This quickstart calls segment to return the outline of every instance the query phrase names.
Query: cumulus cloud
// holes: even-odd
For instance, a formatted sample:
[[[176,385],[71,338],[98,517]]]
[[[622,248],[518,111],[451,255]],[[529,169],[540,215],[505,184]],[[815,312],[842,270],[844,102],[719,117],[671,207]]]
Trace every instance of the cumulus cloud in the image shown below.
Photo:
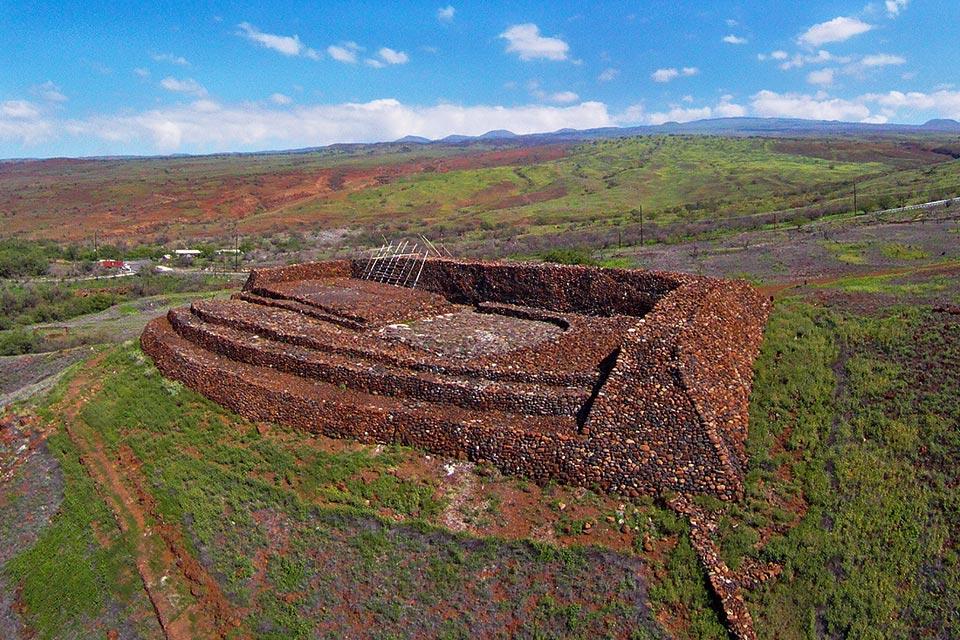
[[[733,95],[723,95],[714,109],[714,115],[718,117],[743,117],[747,115],[747,109],[742,105],[731,102],[733,99]]]
[[[909,0],[885,0],[885,8],[889,17],[897,17],[901,11],[907,7]]]
[[[553,93],[549,97],[550,101],[558,103],[570,103],[575,102],[579,99],[579,95],[577,93],[570,91],[562,91]]]
[[[823,86],[828,86],[833,84],[835,75],[835,69],[831,68],[822,69],[813,71],[807,74],[807,82],[811,84]]]
[[[183,57],[168,53],[153,53],[150,57],[157,62],[164,62],[181,66],[188,66],[191,64]]]
[[[291,104],[293,102],[292,98],[284,94],[280,93],[273,93],[270,97],[271,102],[278,105],[283,106]]]
[[[246,22],[238,24],[238,35],[244,37],[260,46],[273,50],[290,57],[301,56],[316,60],[320,58],[320,53],[303,44],[297,35],[285,36],[262,32],[256,27]]]
[[[571,91],[560,91],[551,93],[543,90],[539,80],[533,79],[526,83],[526,87],[532,96],[538,100],[559,103],[571,103],[579,100],[579,95]]]
[[[381,59],[387,64],[406,64],[409,60],[409,56],[405,53],[400,51],[396,51],[388,47],[384,47],[380,49],[378,53]]]
[[[751,97],[751,108],[756,115],[763,117],[786,117],[823,120],[861,121],[871,116],[870,110],[862,101],[836,98],[812,96],[798,93],[778,93],[767,90],[763,90]]]
[[[506,52],[515,53],[523,60],[527,61],[537,59],[543,59],[557,61],[567,60],[570,46],[560,38],[542,36],[537,25],[530,23],[525,23],[511,26],[498,37],[507,41]]]
[[[616,79],[619,76],[620,70],[615,68],[611,67],[605,69],[598,75],[597,80],[600,82],[610,82]]]
[[[148,69],[144,68],[136,68],[132,71],[139,77],[144,79],[150,77],[151,73]]]
[[[179,79],[172,77],[166,77],[159,83],[163,88],[169,91],[188,94],[196,96],[204,96],[208,93],[204,87],[192,78],[183,79]]]
[[[10,101],[0,102],[0,116],[7,118],[21,120],[32,119],[36,119],[40,117],[40,111],[35,105],[25,100],[8,100]]]
[[[896,55],[886,54],[874,54],[870,55],[864,56],[860,62],[862,66],[871,68],[895,65],[901,65],[906,63],[905,58]]]
[[[798,41],[802,46],[817,47],[827,43],[838,42],[843,42],[854,36],[870,31],[874,26],[855,18],[841,16],[825,22],[814,25],[798,37]]]
[[[918,112],[932,112],[941,117],[960,119],[960,91],[942,89],[931,93],[890,91],[882,94],[868,94],[863,96],[863,100],[877,104],[885,117],[893,117],[903,110],[909,110],[912,116]]]
[[[733,34],[729,34],[722,38],[722,42],[729,44],[738,45],[746,44],[748,41],[746,38],[737,36]]]
[[[734,103],[732,95],[723,95],[715,106],[686,107],[679,105],[670,105],[669,110],[647,113],[642,102],[630,106],[614,118],[617,123],[623,125],[635,125],[639,124],[660,125],[669,122],[686,122],[717,117],[744,117],[747,113],[747,109],[742,105]],[[691,102],[685,98],[684,102]]]
[[[345,42],[338,45],[331,45],[327,47],[327,52],[333,59],[346,64],[355,64],[357,61],[357,55],[361,48],[354,42]]]
[[[663,83],[669,82],[674,79],[682,75],[687,77],[697,75],[699,72],[699,68],[695,67],[682,67],[679,71],[676,67],[658,69],[651,74],[651,78],[656,82]]]
[[[697,108],[691,107],[682,107],[676,106],[665,112],[656,112],[652,113],[647,116],[647,123],[654,125],[663,124],[669,122],[677,122],[679,123],[710,118],[712,114],[712,110],[709,106]]]
[[[798,53],[786,58],[780,58],[782,61],[779,67],[783,70],[788,70],[796,68],[801,68],[808,65],[812,65],[823,64],[829,62],[848,62],[850,58],[839,58],[825,50],[820,50],[815,53],[809,54]]]
[[[651,77],[655,82],[664,83],[668,82],[678,77],[680,72],[675,68],[662,68],[655,71],[651,74]]]
[[[405,135],[439,138],[452,134],[478,135],[493,129],[509,129],[520,134],[552,131],[562,128],[587,128],[611,126],[614,122],[603,103],[588,102],[567,106],[528,105],[512,107],[441,104],[422,107],[405,105],[394,99],[382,99],[369,102],[307,106],[279,109],[249,104],[221,106],[212,112],[197,108],[196,104],[153,110],[131,115],[102,116],[66,122],[63,130],[72,135],[93,137],[111,143],[115,147],[139,148],[144,143],[161,152],[249,150],[331,144],[341,142],[370,142],[396,139]]]
[[[64,102],[68,100],[67,97],[56,84],[49,80],[39,85],[37,85],[31,88],[31,92],[35,95],[48,102]]]
[[[55,134],[55,126],[43,117],[40,108],[29,101],[21,100],[9,100],[0,102],[0,140],[15,142],[24,145],[34,145],[53,138]]]
[[[450,22],[454,19],[455,13],[455,9],[452,5],[448,5],[448,6],[437,9],[437,19],[442,22]]]

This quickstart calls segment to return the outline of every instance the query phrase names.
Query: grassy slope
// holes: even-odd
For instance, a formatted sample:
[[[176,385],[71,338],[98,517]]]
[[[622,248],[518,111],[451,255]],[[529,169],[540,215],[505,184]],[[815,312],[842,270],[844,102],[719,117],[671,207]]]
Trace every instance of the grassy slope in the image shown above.
[[[252,234],[284,230],[347,227],[370,231],[424,230],[438,237],[472,233],[474,239],[519,233],[546,233],[560,226],[606,224],[623,221],[640,204],[657,223],[720,217],[852,199],[851,182],[861,180],[862,203],[872,202],[870,194],[907,193],[909,201],[925,199],[934,187],[957,190],[956,161],[928,150],[937,140],[889,140],[851,147],[849,141],[821,145],[764,139],[657,136],[593,142],[573,147],[564,159],[493,167],[488,157],[480,168],[431,173],[423,162],[441,157],[469,157],[491,151],[490,145],[336,149],[313,153],[67,163],[40,167],[37,176],[15,165],[0,173],[0,215],[7,219],[9,231],[42,237],[62,237],[66,231],[90,235],[95,228],[116,233],[161,233],[181,237],[221,235],[243,210],[238,232]],[[387,167],[416,162],[383,186],[372,180],[302,201],[262,206],[283,190],[310,182],[310,176],[321,170]],[[64,229],[64,216],[74,216],[79,226]],[[147,231],[136,227],[146,217]]]
[[[723,207],[725,214],[768,210],[801,203],[804,191],[822,189],[829,193],[857,177],[879,175],[891,169],[880,162],[852,163],[777,152],[772,141],[743,139],[655,137],[596,142],[576,147],[567,158],[531,166],[465,170],[439,174],[422,174],[352,194],[345,203],[318,199],[283,212],[295,219],[322,219],[330,224],[395,225],[405,222],[433,232],[439,224],[449,229],[491,227],[507,223],[515,233],[518,227],[551,227],[560,224],[623,220],[641,202],[655,221],[668,222],[679,219],[674,207],[691,206],[691,218],[698,218],[697,207]],[[547,191],[550,196],[542,201],[536,196]],[[525,197],[536,202],[515,203]]]
[[[320,449],[301,434],[273,428],[268,435],[179,385],[162,379],[134,344],[115,348],[91,375],[102,382],[83,407],[77,420],[106,443],[108,458],[114,459],[121,447],[129,447],[144,464],[139,471],[153,489],[164,521],[181,525],[191,550],[217,579],[234,605],[251,608],[242,630],[264,638],[310,637],[315,627],[322,637],[340,637],[352,624],[380,638],[407,637],[416,630],[432,637],[467,638],[512,626],[518,638],[662,637],[643,604],[644,593],[636,579],[638,561],[609,553],[449,535],[426,524],[443,506],[433,479],[404,480],[395,475],[396,467],[419,454],[403,448],[346,447],[333,452]],[[35,559],[56,557],[60,538],[52,533],[15,561],[10,575],[27,585],[46,583],[44,597],[27,599],[28,619],[46,636],[59,636],[78,612],[97,611],[120,578],[102,569],[97,575],[98,591],[49,580],[48,570]],[[88,505],[94,515],[103,509],[87,478],[67,473],[66,503]],[[78,609],[50,618],[42,612],[49,599],[73,598]],[[90,519],[74,522],[69,512],[58,515],[50,529],[66,528],[83,533]],[[70,441],[59,435],[54,443],[71,471]]]

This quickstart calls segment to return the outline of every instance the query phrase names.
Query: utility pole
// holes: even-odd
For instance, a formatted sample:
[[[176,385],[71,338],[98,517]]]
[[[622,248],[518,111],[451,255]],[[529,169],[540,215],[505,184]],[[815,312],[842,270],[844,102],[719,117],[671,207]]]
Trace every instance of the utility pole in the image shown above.
[[[644,241],[644,234],[643,217],[643,213],[642,204],[638,206],[639,211],[640,227],[640,244],[642,248]]]
[[[235,272],[238,271],[239,249],[239,235],[235,235],[234,269]]]
[[[95,260],[98,261],[99,259],[98,241],[97,230],[95,230],[94,233],[94,242]]]

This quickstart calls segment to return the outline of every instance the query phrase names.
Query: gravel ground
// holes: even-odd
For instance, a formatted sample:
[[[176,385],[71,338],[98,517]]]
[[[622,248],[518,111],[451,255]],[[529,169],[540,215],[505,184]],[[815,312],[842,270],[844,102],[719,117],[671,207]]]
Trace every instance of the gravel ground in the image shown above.
[[[41,531],[50,521],[63,499],[64,481],[59,465],[43,443],[36,444],[36,437],[29,426],[16,416],[0,417],[0,637],[11,640],[32,637],[16,610],[16,592],[6,583],[2,569],[5,563],[19,552],[32,546]]]
[[[657,270],[676,271],[721,277],[746,277],[770,283],[789,282],[835,276],[870,274],[880,269],[915,266],[933,262],[960,258],[960,219],[903,224],[877,221],[872,218],[804,226],[799,229],[785,229],[745,232],[717,239],[673,245],[649,245],[642,248],[626,248],[619,254],[635,259],[640,266]],[[897,244],[922,252],[922,257],[899,258],[892,250]]]
[[[467,359],[512,351],[522,347],[532,346],[556,338],[563,330],[553,324],[487,313],[477,313],[471,308],[464,308],[456,312],[440,315],[405,324],[392,324],[381,329],[379,334],[386,339],[397,341],[444,356]]]

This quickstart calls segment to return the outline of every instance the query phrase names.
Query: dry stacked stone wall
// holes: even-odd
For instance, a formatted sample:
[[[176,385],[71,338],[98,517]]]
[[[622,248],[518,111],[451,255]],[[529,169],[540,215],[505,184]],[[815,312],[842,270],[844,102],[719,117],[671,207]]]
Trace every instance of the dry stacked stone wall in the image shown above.
[[[319,433],[369,442],[399,442],[446,455],[490,462],[509,473],[637,495],[673,490],[685,494],[704,493],[728,500],[742,496],[749,395],[754,362],[770,303],[746,283],[651,271],[432,259],[425,262],[417,288],[454,305],[471,305],[481,312],[547,322],[564,329],[558,338],[505,353],[458,361],[376,337],[377,321],[396,320],[396,312],[376,314],[369,309],[397,288],[356,281],[367,265],[363,260],[322,262],[253,271],[238,300],[200,302],[151,322],[142,334],[142,345],[164,373],[251,419],[276,421]],[[356,283],[356,308],[318,308],[309,297],[284,293],[327,290],[331,283],[348,288]],[[429,299],[404,293],[398,300]],[[430,301],[434,313],[444,308]]]

